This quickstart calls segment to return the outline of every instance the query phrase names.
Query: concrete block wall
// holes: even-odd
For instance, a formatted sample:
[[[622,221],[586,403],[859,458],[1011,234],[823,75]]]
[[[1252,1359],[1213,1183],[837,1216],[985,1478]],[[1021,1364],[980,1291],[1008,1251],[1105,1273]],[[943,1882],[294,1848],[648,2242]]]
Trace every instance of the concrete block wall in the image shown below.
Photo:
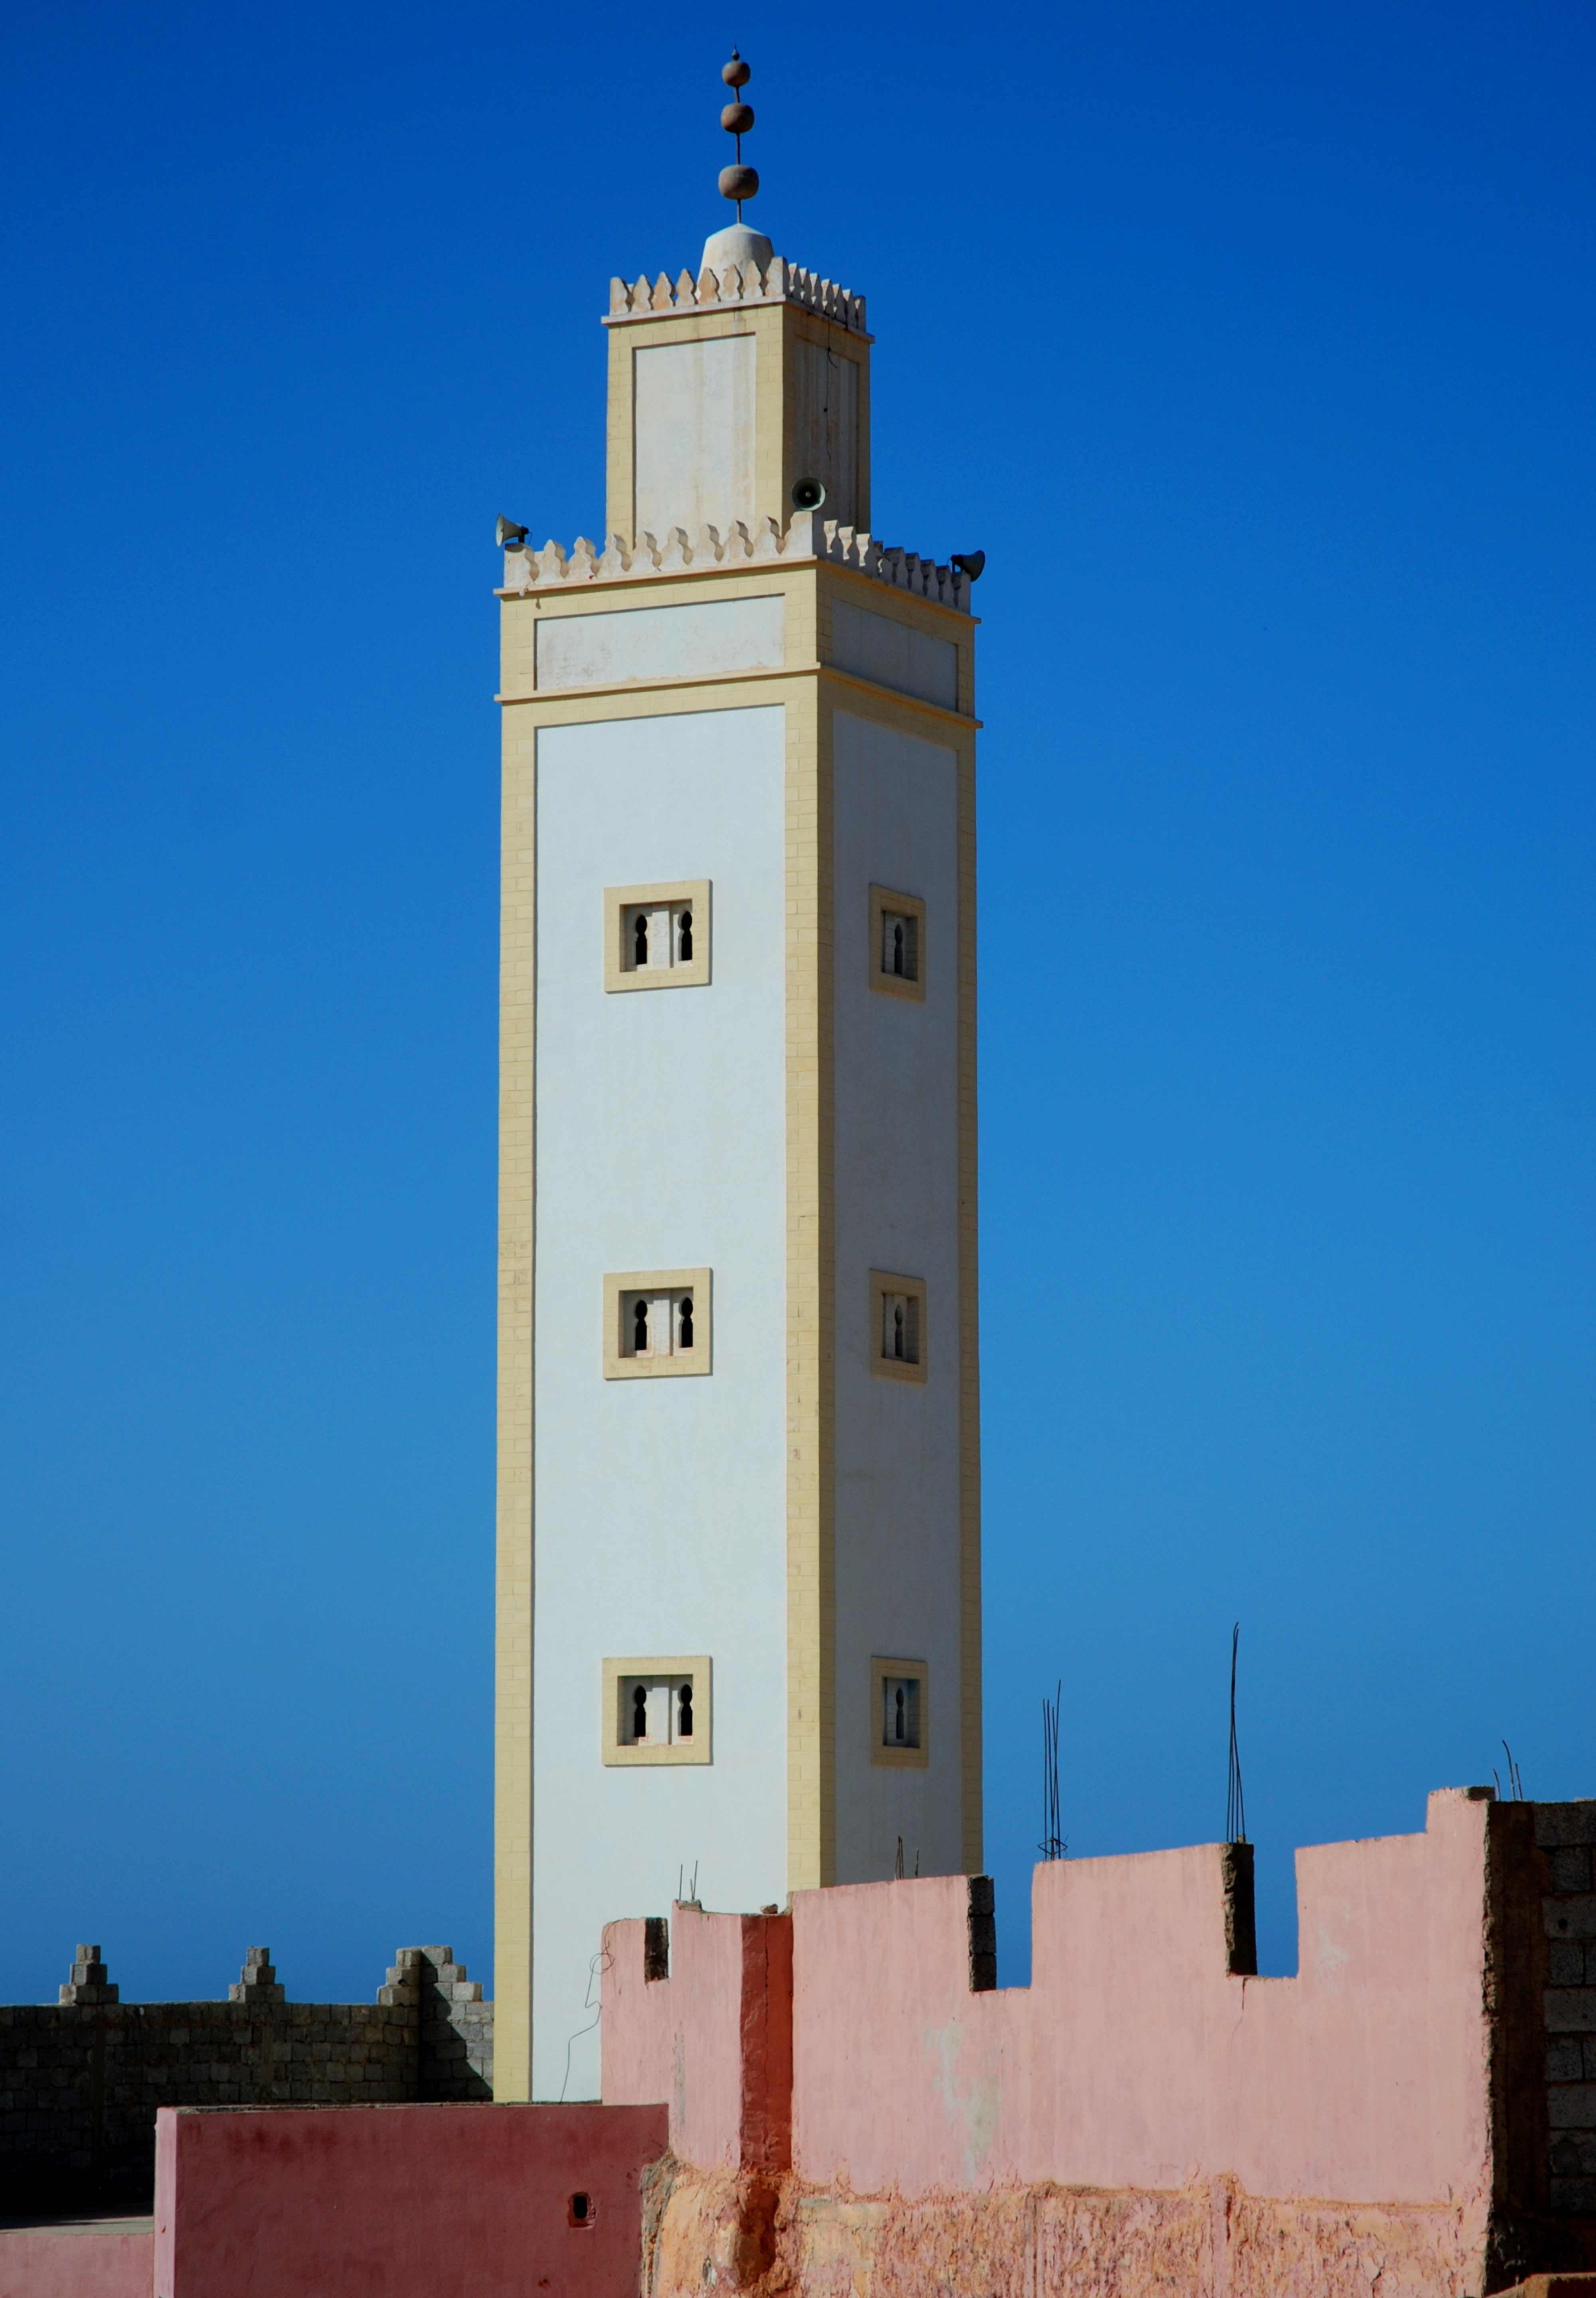
[[[1540,1908],[1547,1962],[1543,2004],[1546,2035],[1547,2203],[1551,2211],[1596,2219],[1596,1799],[1534,1806],[1535,1841],[1545,1861]]]
[[[265,1948],[252,1948],[227,2002],[122,2004],[96,1947],[80,1947],[57,2005],[0,2006],[0,2217],[95,2207],[148,2209],[153,2189],[155,2117],[162,2106],[349,2105],[492,2098],[492,2007],[446,1947],[402,1949],[374,2005],[290,2004]]]

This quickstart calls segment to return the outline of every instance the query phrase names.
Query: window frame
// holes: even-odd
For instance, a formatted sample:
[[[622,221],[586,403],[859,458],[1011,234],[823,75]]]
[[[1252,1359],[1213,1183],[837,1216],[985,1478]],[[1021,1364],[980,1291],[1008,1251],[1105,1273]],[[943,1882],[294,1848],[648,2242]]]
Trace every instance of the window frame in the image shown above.
[[[708,985],[711,979],[711,880],[704,880],[605,888],[603,897],[604,988],[607,993]],[[628,908],[689,905],[693,913],[694,956],[691,961],[669,966],[637,968],[626,963],[624,919]]]
[[[867,1340],[872,1376],[920,1385],[926,1382],[929,1354],[927,1287],[924,1279],[872,1269],[869,1277],[869,1320]],[[881,1344],[884,1297],[891,1294],[903,1294],[918,1301],[920,1360],[912,1363],[883,1356]]]
[[[713,1761],[713,1670],[710,1657],[701,1655],[605,1657],[601,1663],[601,1762],[610,1767],[667,1765],[707,1765]],[[691,1679],[694,1729],[691,1742],[674,1740],[664,1745],[628,1743],[621,1739],[621,1702],[623,1683],[631,1679],[674,1679],[684,1677]]]
[[[873,1765],[888,1768],[929,1768],[930,1750],[929,1664],[922,1660],[872,1655],[870,1664],[870,1759]],[[920,1695],[920,1746],[902,1748],[887,1743],[881,1739],[885,1682],[896,1676],[918,1682]]]
[[[608,1272],[602,1277],[602,1376],[606,1380],[707,1376],[712,1371],[713,1321],[712,1270],[707,1268]],[[690,1355],[674,1350],[668,1357],[640,1357],[627,1352],[623,1345],[623,1300],[627,1294],[673,1294],[690,1290],[693,1297],[693,1344]]]
[[[923,898],[872,882],[869,889],[869,930],[867,954],[870,988],[876,992],[912,1002],[925,1002],[927,970],[926,905]],[[917,976],[913,981],[887,972],[881,963],[885,916],[890,912],[912,917],[916,921]]]

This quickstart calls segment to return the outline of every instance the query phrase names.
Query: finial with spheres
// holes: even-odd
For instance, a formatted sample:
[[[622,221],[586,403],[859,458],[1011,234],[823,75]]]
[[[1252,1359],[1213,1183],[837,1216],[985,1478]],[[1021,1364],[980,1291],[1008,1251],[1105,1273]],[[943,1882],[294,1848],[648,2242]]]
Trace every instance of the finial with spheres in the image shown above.
[[[742,202],[757,195],[760,184],[757,169],[742,162],[741,138],[755,124],[755,112],[740,96],[751,75],[750,69],[734,46],[731,59],[722,67],[722,79],[734,95],[721,111],[721,126],[736,138],[736,162],[720,170],[718,186],[722,195],[736,203],[739,224],[741,220]]]

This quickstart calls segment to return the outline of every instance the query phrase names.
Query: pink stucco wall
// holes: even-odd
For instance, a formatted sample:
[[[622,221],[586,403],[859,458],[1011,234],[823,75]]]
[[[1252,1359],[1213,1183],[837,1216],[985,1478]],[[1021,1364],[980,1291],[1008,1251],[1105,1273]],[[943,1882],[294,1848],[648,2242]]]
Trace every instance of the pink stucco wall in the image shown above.
[[[669,1979],[651,1981],[644,1977],[645,1923],[637,1919],[606,1926],[600,2080],[606,2103],[666,2102],[673,2153],[704,2169],[779,2172],[789,2167],[792,2033],[792,1923],[787,1915],[727,1916],[678,1904],[671,1920]]]
[[[971,1994],[963,1879],[804,1893],[795,1899],[794,2167],[806,2181],[908,2194],[1009,2182],[1165,2188],[1224,2172],[1254,2194],[1440,2203],[1484,2196],[1489,2172],[1489,2039],[1484,1996],[1485,1803],[1448,1791],[1431,1798],[1425,1834],[1323,1847],[1297,1854],[1302,1968],[1291,1980],[1227,1977],[1220,1847],[1051,1864],[1034,1872],[1032,1986]]]
[[[0,2298],[153,2298],[153,2236],[147,2221],[142,2230],[112,2229],[90,2225],[0,2228]]]
[[[1034,1872],[1032,1986],[972,1993],[965,1879],[946,1878],[798,1893],[792,1904],[791,2168],[808,2185],[860,2194],[923,2195],[1047,2182],[1108,2189],[1173,2189],[1208,2176],[1235,2178],[1253,2195],[1437,2204],[1475,2217],[1490,2199],[1489,2036],[1484,1999],[1486,1805],[1459,1790],[1432,1796],[1424,1834],[1322,1847],[1297,1854],[1302,1967],[1291,1980],[1228,1976],[1220,1847],[1051,1864]],[[668,2102],[673,2151],[703,2170],[747,2165],[748,2110],[741,2085],[745,1919],[676,1910],[668,1980],[643,1980],[641,1924],[612,1925],[603,2016],[605,2098]]]
[[[640,2172],[665,2149],[666,2115],[659,2107],[426,2104],[354,2108],[161,2111],[157,2126],[155,2291],[163,2298],[525,2298],[542,2288],[572,2298],[635,2298],[641,2241]],[[579,2192],[592,2198],[587,2224],[570,2224],[570,2197]]]

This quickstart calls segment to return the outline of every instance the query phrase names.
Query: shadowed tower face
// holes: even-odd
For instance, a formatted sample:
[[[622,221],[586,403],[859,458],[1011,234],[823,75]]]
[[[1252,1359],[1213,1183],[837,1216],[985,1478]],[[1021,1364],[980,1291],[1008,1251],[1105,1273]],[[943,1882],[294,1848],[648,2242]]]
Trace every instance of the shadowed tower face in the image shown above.
[[[821,1883],[979,1869],[981,1858],[975,1178],[973,629],[968,574],[875,543],[869,523],[869,338],[863,301],[787,262],[740,220],[710,239],[697,274],[610,284],[607,543],[507,550],[502,602],[503,751],[495,2089],[501,2099],[598,2095],[597,1974],[605,1922],[665,1910],[684,1875],[715,1905],[752,1909]],[[727,114],[751,114],[732,60]],[[752,197],[740,151],[728,198]]]

